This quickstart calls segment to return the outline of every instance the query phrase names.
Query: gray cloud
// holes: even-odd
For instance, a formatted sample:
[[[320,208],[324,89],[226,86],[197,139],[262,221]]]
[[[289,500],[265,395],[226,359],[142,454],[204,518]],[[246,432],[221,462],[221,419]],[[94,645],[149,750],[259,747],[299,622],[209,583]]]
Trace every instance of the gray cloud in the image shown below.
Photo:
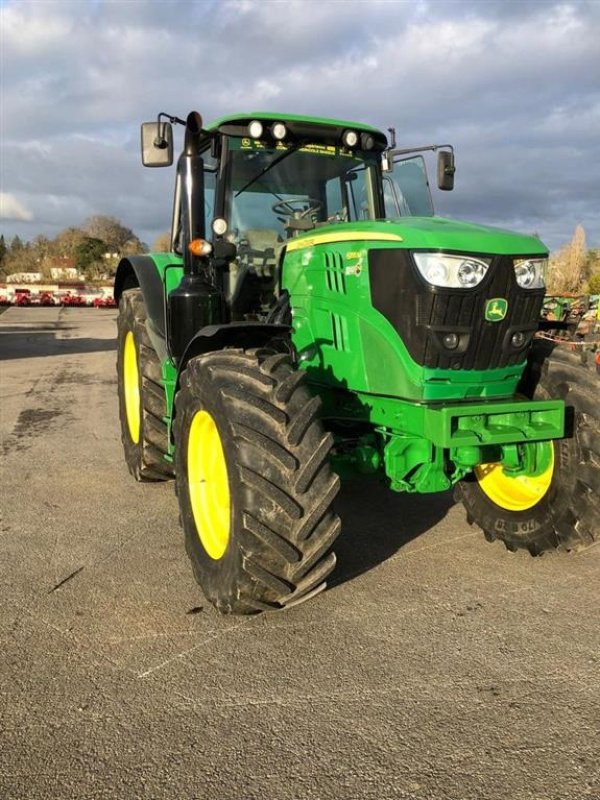
[[[584,223],[591,245],[600,246],[598,203],[599,168],[595,152],[600,125],[599,54],[600,4],[581,2],[337,2],[226,0],[219,2],[70,2],[9,0],[3,4],[2,189],[32,213],[33,219],[3,222],[5,236],[51,235],[95,212],[116,215],[148,242],[168,226],[173,176],[170,171],[142,170],[138,153],[138,124],[163,110],[182,115],[196,106],[207,120],[231,112],[260,109],[360,119],[384,128],[395,123],[402,146],[449,140],[456,146],[458,167],[455,193],[435,195],[439,213],[527,231],[536,230],[551,247],[568,239],[577,223]]]

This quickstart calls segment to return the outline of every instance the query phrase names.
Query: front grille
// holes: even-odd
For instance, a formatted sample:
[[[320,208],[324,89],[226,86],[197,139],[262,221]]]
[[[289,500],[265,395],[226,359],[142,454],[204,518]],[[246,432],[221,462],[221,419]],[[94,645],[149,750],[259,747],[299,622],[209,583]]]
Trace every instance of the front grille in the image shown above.
[[[523,290],[516,282],[512,260],[525,256],[497,256],[481,255],[492,260],[486,276],[480,285],[474,289],[445,289],[431,286],[423,280],[408,250],[392,248],[369,251],[369,278],[373,306],[388,319],[401,337],[411,356],[418,363],[427,367],[445,369],[474,369],[481,370],[512,366],[523,362],[532,336],[537,327],[545,290]],[[505,298],[508,302],[507,316],[500,322],[485,321],[485,307],[488,300],[494,298]],[[453,351],[444,347],[443,336],[447,333],[456,333],[459,337],[459,346]],[[511,343],[512,334],[520,330],[527,334],[524,345],[517,349]]]

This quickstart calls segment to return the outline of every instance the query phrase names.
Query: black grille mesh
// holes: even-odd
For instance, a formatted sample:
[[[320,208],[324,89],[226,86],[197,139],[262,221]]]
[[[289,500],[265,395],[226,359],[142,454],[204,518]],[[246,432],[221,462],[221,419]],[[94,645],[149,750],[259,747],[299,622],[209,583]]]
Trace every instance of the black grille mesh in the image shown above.
[[[380,249],[369,252],[369,272],[372,302],[375,308],[387,318],[401,336],[412,358],[423,366],[445,369],[475,369],[480,370],[511,366],[522,362],[533,332],[536,331],[545,290],[524,290],[516,283],[512,256],[493,256],[491,265],[481,285],[473,290],[443,289],[427,285],[418,272],[409,251],[398,249]],[[485,321],[485,307],[488,300],[493,298],[505,298],[508,302],[507,317],[501,322]],[[460,346],[454,352],[444,347],[442,340],[444,333],[456,332],[460,338]],[[527,334],[524,345],[517,349],[511,343],[512,334],[520,330]]]

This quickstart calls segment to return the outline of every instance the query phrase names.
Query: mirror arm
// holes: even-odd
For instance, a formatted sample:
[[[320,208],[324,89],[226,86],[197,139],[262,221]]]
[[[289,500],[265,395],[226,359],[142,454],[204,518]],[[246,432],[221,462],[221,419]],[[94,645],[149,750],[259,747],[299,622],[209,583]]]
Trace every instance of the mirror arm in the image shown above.
[[[441,149],[448,149],[454,157],[454,149],[452,145],[448,144],[434,144],[420,147],[414,147],[403,149],[390,149],[389,153],[390,159],[397,155],[405,155],[407,154],[425,151],[431,151],[435,152]]]
[[[157,120],[160,124],[162,117],[166,118],[169,122],[176,124],[180,124],[185,125],[186,121],[181,119],[176,116],[171,115],[165,112],[159,112]]]
[[[158,134],[154,141],[154,146],[161,149],[167,147],[167,141],[165,135],[167,121],[174,124],[179,124],[186,125],[185,121],[177,117],[164,112],[160,112],[157,117],[158,129]],[[166,120],[161,123],[161,117]]]

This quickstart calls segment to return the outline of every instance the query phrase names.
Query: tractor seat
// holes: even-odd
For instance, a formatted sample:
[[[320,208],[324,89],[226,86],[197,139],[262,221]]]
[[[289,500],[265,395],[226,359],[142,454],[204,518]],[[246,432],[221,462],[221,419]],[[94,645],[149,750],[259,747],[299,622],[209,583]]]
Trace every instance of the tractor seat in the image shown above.
[[[237,258],[230,266],[230,284],[232,320],[244,319],[246,314],[255,314],[272,299],[274,278],[278,255],[284,244],[280,239],[276,231],[269,229],[249,229],[242,234],[239,242]]]
[[[247,229],[242,236],[238,248],[238,258],[241,266],[245,266],[250,271],[261,277],[269,277],[273,275],[279,251],[283,244],[276,231],[266,228]]]

